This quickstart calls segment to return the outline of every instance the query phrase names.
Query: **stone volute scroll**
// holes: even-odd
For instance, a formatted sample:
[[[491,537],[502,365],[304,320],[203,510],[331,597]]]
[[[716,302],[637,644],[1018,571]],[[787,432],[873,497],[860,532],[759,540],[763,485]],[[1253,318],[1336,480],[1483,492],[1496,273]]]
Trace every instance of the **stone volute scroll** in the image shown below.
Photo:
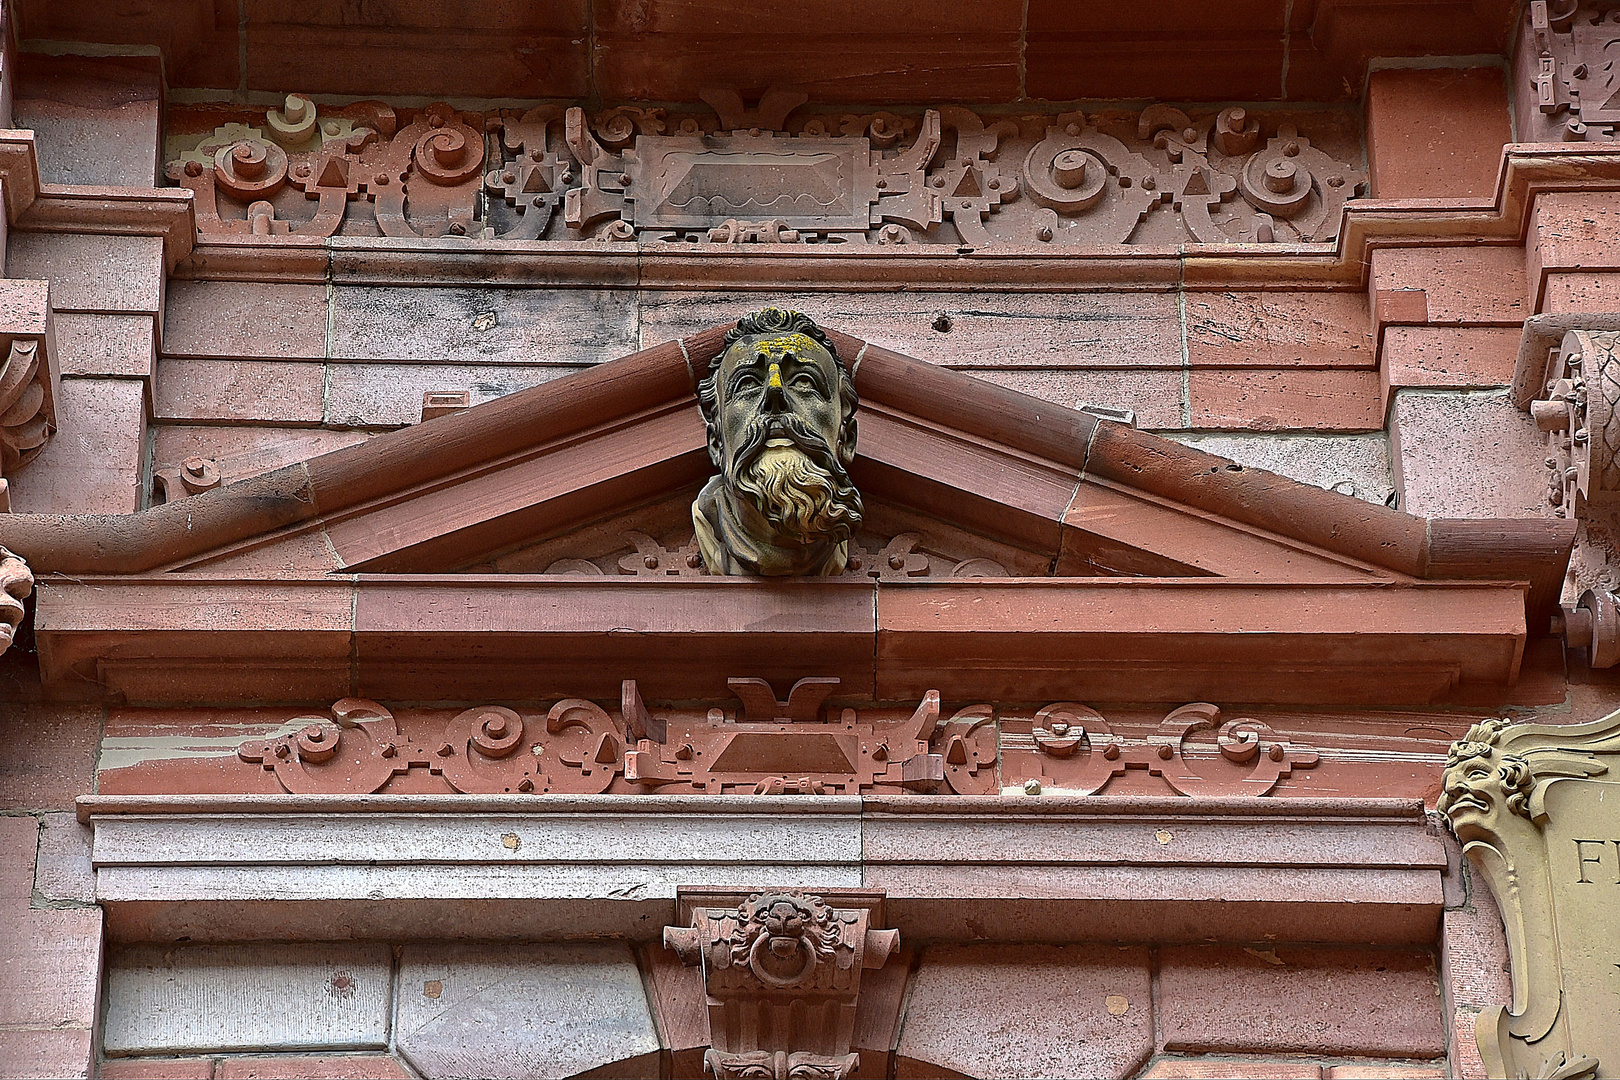
[[[881,969],[899,949],[899,931],[871,928],[871,906],[833,907],[820,896],[793,890],[753,893],[735,907],[694,907],[689,926],[666,926],[663,941],[687,967],[701,967],[705,990],[710,1044],[704,1059],[705,1072],[720,1080],[736,1078],[773,1078],[777,1080],[843,1080],[856,1074],[861,1056],[853,1049],[862,971]]]
[[[745,316],[726,334],[723,347],[696,390],[707,429],[710,458],[720,471],[701,491],[692,508],[697,547],[707,570],[716,575],[821,576],[842,574],[848,562],[850,539],[862,521],[863,504],[847,470],[855,454],[857,393],[831,339],[808,317],[796,311],[769,308]]]
[[[1488,883],[1504,915],[1512,973],[1512,1004],[1485,1009],[1476,1020],[1476,1039],[1489,1076],[1575,1079],[1620,1077],[1620,785],[1613,767],[1620,764],[1620,712],[1600,720],[1574,725],[1514,724],[1496,718],[1476,725],[1451,749],[1439,803],[1472,863]]]
[[[0,546],[0,653],[5,652],[12,642],[25,613],[22,601],[31,595],[34,582],[32,574],[24,560]]]

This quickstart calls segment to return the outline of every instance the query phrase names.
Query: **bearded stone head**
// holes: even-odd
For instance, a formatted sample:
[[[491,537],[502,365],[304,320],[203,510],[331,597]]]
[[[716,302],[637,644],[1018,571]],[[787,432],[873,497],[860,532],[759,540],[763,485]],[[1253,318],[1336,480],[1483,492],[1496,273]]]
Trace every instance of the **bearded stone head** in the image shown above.
[[[743,317],[729,333],[698,389],[699,405],[707,426],[709,454],[719,471],[692,507],[699,548],[710,573],[771,575],[840,574],[846,562],[848,541],[862,521],[862,501],[847,472],[855,453],[858,396],[831,340],[812,320],[799,312],[770,308]]]

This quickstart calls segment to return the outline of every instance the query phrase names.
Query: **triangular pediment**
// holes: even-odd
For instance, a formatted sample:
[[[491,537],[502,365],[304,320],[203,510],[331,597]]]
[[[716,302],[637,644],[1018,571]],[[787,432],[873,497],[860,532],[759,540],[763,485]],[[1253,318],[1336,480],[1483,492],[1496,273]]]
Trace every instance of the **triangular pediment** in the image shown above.
[[[356,691],[365,677],[348,653],[369,609],[360,594],[395,597],[381,605],[426,605],[409,617],[417,633],[454,636],[459,615],[443,608],[448,595],[525,596],[538,605],[507,628],[524,639],[555,631],[551,654],[575,665],[592,649],[630,656],[591,637],[637,620],[611,611],[621,604],[671,632],[701,635],[704,618],[730,618],[737,663],[772,646],[736,620],[772,614],[784,647],[831,668],[855,662],[854,685],[910,693],[909,675],[884,681],[883,648],[903,667],[956,633],[958,681],[1018,699],[1069,689],[1064,679],[1087,664],[1110,671],[1174,698],[1240,693],[1222,667],[1260,658],[1255,641],[1296,666],[1277,678],[1378,679],[1387,631],[1411,641],[1421,668],[1396,697],[1429,700],[1468,682],[1512,683],[1531,627],[1541,630],[1557,598],[1572,536],[1567,522],[1433,522],[1256,470],[1084,412],[1039,400],[830,331],[861,395],[858,450],[850,470],[868,509],[851,568],[839,578],[743,582],[706,576],[692,550],[691,499],[713,471],[693,387],[723,342],[722,326],[525,391],[143,513],[111,519],[0,518],[0,542],[25,554],[43,574],[121,577],[127,589],[295,589],[347,642],[331,681]],[[101,681],[122,663],[63,610],[40,617],[42,657]],[[444,669],[409,658],[404,626],[378,632],[413,674],[395,696],[444,698]],[[1042,632],[1086,634],[1020,668],[997,633],[1026,651]],[[884,634],[880,609],[894,612],[917,603],[920,638]],[[489,669],[541,645],[494,649],[488,634],[473,651]],[[872,623],[862,644],[844,616],[816,616],[817,605],[846,608]],[[443,594],[406,601],[397,590],[430,588]],[[1149,635],[1137,647],[1120,646],[1132,632]],[[499,628],[494,614],[467,632]],[[65,577],[42,596],[72,591]]]

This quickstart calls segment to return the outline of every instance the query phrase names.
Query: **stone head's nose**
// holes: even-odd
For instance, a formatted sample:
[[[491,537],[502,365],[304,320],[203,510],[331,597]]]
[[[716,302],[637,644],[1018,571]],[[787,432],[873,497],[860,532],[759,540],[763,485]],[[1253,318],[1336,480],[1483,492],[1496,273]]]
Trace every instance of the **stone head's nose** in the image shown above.
[[[772,361],[769,366],[763,404],[764,408],[773,411],[779,411],[784,403],[784,391],[779,361]]]

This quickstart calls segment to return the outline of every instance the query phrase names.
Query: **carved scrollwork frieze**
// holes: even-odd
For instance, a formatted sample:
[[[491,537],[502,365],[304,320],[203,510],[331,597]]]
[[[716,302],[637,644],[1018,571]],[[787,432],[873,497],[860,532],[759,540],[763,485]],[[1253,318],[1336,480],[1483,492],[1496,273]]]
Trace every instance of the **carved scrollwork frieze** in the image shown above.
[[[1052,115],[990,114],[946,104],[904,115],[885,111],[839,113],[807,108],[804,94],[773,90],[751,108],[733,91],[707,91],[705,107],[618,106],[595,112],[562,104],[474,113],[442,103],[398,110],[378,100],[331,107],[292,93],[280,107],[248,113],[205,134],[174,136],[165,175],[195,192],[199,233],[213,237],[375,235],[503,241],[642,243],[699,251],[748,245],[939,245],[974,249],[1010,245],[1068,247],[1134,243],[1326,242],[1336,238],[1344,202],[1363,191],[1359,141],[1342,123],[1232,108],[1196,115],[1168,107]],[[1333,149],[1325,152],[1299,126],[1316,124]]]
[[[1313,767],[1319,757],[1250,717],[1223,720],[1217,707],[1199,702],[1173,711],[1145,739],[1117,736],[1101,714],[1079,703],[1056,702],[1027,717],[984,703],[943,711],[938,692],[930,691],[910,709],[833,707],[839,679],[809,676],[795,683],[784,701],[763,678],[732,678],[732,706],[654,711],[646,705],[636,680],[625,680],[616,713],[583,698],[563,699],[542,713],[492,705],[471,707],[433,725],[402,726],[391,710],[373,701],[344,698],[322,715],[296,718],[277,736],[241,744],[237,757],[274,774],[282,789],[295,794],[376,792],[413,769],[437,779],[447,790],[472,794],[606,793],[809,794],[903,793],[985,795],[1008,791],[1096,794],[1131,768],[1161,779],[1167,792],[1193,796],[1267,795],[1294,770]]]

